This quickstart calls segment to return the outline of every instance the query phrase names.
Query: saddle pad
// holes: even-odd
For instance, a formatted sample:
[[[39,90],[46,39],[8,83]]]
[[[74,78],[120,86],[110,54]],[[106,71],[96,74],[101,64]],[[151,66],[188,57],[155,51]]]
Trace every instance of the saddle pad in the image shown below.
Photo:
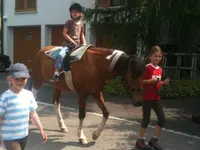
[[[70,55],[70,56],[74,57],[74,56],[76,57],[76,61],[81,59],[83,55],[88,48],[94,46],[89,44],[88,45],[84,45],[80,47],[79,47],[73,51]],[[56,58],[59,54],[61,50],[63,47],[57,46],[55,47],[50,50],[45,52],[47,55],[54,59],[56,59]]]
[[[56,58],[60,52],[63,47],[59,46],[57,46],[53,48],[48,51],[45,52],[47,55],[54,59],[56,59]]]

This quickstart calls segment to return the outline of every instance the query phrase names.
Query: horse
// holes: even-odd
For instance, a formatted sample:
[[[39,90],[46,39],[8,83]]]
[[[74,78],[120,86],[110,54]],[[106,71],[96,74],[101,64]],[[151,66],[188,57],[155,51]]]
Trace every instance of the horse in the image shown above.
[[[56,53],[58,53],[61,47],[55,46],[50,45],[43,48],[37,52],[33,61],[32,68],[32,92],[37,99],[37,93],[40,88],[44,82],[48,82],[49,84],[53,86],[54,91],[53,102],[55,110],[57,114],[58,124],[62,132],[69,132],[63,120],[60,108],[60,103],[61,91],[70,91],[78,93],[79,115],[79,125],[77,130],[79,142],[82,144],[86,144],[88,143],[83,131],[83,123],[85,118],[86,110],[86,100],[89,95],[93,97],[96,103],[101,110],[103,115],[102,120],[100,124],[97,128],[92,134],[93,140],[97,140],[103,130],[107,120],[109,117],[109,112],[105,105],[103,96],[102,91],[107,81],[121,75],[121,78],[128,83],[129,88],[134,88],[134,81],[140,80],[144,72],[146,63],[144,57],[140,57],[135,55],[129,55],[124,52],[120,50],[109,49],[97,47],[93,45],[87,45],[80,48],[74,50],[70,55],[79,55],[79,59],[75,61],[70,61],[70,65],[71,67],[70,71],[72,75],[71,79],[64,71],[61,72],[59,81],[54,81],[54,82],[50,80],[54,72]],[[63,64],[67,63],[64,60]]]

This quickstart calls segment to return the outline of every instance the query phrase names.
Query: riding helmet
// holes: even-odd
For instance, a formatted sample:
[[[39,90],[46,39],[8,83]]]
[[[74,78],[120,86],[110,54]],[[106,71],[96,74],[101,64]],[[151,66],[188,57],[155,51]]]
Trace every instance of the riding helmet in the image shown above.
[[[79,3],[75,3],[71,5],[69,9],[70,13],[72,10],[76,10],[80,12],[83,12],[83,8]]]

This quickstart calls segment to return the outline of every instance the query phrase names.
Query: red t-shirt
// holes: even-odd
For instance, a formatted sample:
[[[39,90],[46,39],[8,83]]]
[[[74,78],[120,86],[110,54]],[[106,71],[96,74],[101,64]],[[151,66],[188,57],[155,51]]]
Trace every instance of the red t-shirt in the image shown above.
[[[156,67],[151,64],[147,64],[149,65],[146,65],[146,69],[144,75],[144,80],[155,79],[159,78],[159,80],[161,80],[162,72],[162,68],[158,66],[156,66]],[[154,84],[145,84],[143,85],[144,89],[144,100],[160,100],[160,96],[158,95],[156,91],[155,86]]]

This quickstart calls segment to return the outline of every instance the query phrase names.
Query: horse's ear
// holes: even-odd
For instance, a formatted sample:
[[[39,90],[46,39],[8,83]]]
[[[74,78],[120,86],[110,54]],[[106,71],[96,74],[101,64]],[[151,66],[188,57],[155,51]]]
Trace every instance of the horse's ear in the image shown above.
[[[145,64],[148,64],[149,62],[149,57],[141,56],[141,60],[145,62]]]
[[[147,65],[150,61],[149,58],[150,57],[144,57],[144,60]]]

